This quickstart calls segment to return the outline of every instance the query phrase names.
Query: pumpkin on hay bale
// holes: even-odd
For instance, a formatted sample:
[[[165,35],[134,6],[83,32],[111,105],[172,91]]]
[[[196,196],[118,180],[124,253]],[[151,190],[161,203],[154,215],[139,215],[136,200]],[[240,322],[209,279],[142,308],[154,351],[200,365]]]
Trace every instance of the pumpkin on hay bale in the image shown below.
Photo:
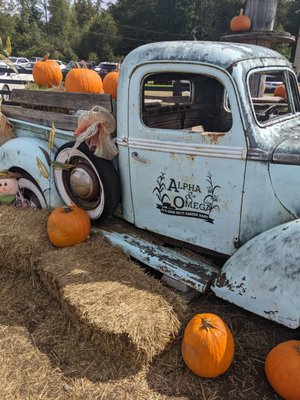
[[[82,242],[86,240],[90,234],[91,227],[90,218],[86,212],[77,206],[73,205],[74,206],[64,206],[56,208],[50,215],[47,222],[47,231],[50,242],[55,246],[61,248],[71,246]]]
[[[230,27],[231,31],[236,32],[244,32],[249,31],[249,30],[251,26],[251,21],[249,17],[244,15],[243,13],[243,9],[240,9],[240,13],[239,15],[232,18],[230,22]]]
[[[234,352],[234,340],[231,331],[223,320],[215,314],[209,313],[202,313],[194,316],[189,322],[185,329],[181,348],[183,359],[187,366],[192,372],[201,377],[210,378],[216,377],[226,372],[233,360]]]
[[[49,53],[47,53],[41,61],[35,61],[32,72],[34,80],[38,85],[50,87],[57,86],[61,83],[63,78],[62,73],[60,67],[56,61],[49,59]]]
[[[65,80],[65,88],[67,92],[88,93],[103,94],[103,83],[101,78],[96,71],[89,69],[84,61],[81,61],[82,69],[78,63],[75,68],[71,69],[67,74]]]
[[[115,99],[117,98],[117,87],[118,83],[119,71],[111,71],[104,77],[103,82],[103,89],[106,94],[110,94],[114,100]]]
[[[268,381],[274,390],[285,400],[300,400],[300,340],[288,340],[290,341],[283,342],[274,347],[268,354],[265,361],[265,371]]]
[[[274,92],[274,96],[276,96],[281,97],[286,99],[287,98],[286,93],[285,85],[281,84],[283,85],[279,85],[275,87]]]

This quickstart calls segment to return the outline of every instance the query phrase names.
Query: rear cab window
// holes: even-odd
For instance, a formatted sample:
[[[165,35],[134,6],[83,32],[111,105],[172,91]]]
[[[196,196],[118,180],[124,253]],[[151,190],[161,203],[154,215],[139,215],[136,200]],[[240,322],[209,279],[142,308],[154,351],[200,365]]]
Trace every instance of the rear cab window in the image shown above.
[[[202,74],[184,73],[161,73],[148,75],[143,81],[142,93],[143,97],[142,104],[142,120],[145,125],[152,128],[178,130],[186,130],[198,132],[227,132],[231,129],[232,123],[232,116],[230,110],[225,103],[225,89],[222,83],[214,77]]]

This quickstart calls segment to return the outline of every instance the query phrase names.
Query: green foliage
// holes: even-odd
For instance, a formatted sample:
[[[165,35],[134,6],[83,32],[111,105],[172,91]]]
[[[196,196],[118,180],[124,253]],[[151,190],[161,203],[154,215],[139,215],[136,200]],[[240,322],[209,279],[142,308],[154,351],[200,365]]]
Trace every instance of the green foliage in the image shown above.
[[[98,57],[96,52],[92,52],[88,54],[87,60],[96,62],[98,61]]]
[[[14,55],[33,56],[43,56],[48,50],[52,57],[67,60],[89,59],[97,62],[104,61],[121,61],[128,52],[141,44],[159,41],[182,40],[219,40],[223,36],[229,33],[229,23],[232,17],[239,13],[240,8],[245,8],[246,0],[116,0],[112,3],[107,3],[109,8],[103,9],[104,2],[100,0],[0,0],[0,34],[5,44],[1,47],[8,47],[5,42],[8,35],[12,39]],[[299,15],[294,12],[300,9],[300,0],[278,0],[278,4],[274,30],[286,31],[296,36],[299,29]],[[293,58],[295,45],[285,45],[278,48],[284,55]]]
[[[284,56],[289,60],[291,61],[291,51],[292,51],[291,47],[287,44],[282,44],[274,47],[274,51],[275,50]]]
[[[98,61],[108,60],[112,60],[114,58],[114,54],[113,50],[118,42],[119,38],[118,35],[118,31],[114,20],[108,11],[103,13],[96,15],[90,22],[86,29],[83,33],[81,37],[78,45],[76,49],[79,56],[84,59],[88,59],[89,54],[96,52],[98,57]]]

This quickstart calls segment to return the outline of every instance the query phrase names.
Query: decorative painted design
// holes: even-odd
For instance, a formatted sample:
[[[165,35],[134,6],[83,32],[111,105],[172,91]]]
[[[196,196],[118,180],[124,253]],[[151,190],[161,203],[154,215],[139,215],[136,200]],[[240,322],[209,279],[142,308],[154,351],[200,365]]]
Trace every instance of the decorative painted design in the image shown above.
[[[159,202],[156,205],[160,212],[164,214],[178,216],[189,217],[203,219],[207,222],[214,223],[214,219],[211,217],[211,213],[215,210],[219,210],[219,205],[216,203],[220,200],[215,192],[217,189],[221,189],[219,185],[214,185],[211,173],[208,173],[206,180],[209,183],[205,190],[197,184],[180,181],[173,178],[166,179],[166,172],[161,172],[156,181],[156,185],[152,192],[155,194]]]

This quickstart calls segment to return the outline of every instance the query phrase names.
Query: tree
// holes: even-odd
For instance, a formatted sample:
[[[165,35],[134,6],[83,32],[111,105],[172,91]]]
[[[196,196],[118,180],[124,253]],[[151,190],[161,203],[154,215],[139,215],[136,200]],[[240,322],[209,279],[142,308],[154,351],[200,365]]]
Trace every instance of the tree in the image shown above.
[[[77,52],[80,57],[84,59],[87,59],[90,53],[96,52],[100,61],[106,60],[110,60],[110,61],[114,59],[114,50],[119,40],[117,27],[110,13],[106,12],[103,12],[99,15],[95,15],[88,26],[86,30],[82,35],[80,42],[77,48]]]
[[[80,27],[84,27],[93,17],[97,11],[91,0],[76,0],[74,3],[74,8],[77,20],[78,26]]]
[[[73,47],[76,43],[75,38],[79,37],[78,36],[78,30],[76,18],[74,13],[71,8],[68,0],[49,0],[49,5],[48,10],[50,14],[48,26],[47,31],[50,37],[50,41],[52,46],[50,51],[51,55],[55,54],[60,57],[68,59],[71,58],[76,57],[73,50]]]

